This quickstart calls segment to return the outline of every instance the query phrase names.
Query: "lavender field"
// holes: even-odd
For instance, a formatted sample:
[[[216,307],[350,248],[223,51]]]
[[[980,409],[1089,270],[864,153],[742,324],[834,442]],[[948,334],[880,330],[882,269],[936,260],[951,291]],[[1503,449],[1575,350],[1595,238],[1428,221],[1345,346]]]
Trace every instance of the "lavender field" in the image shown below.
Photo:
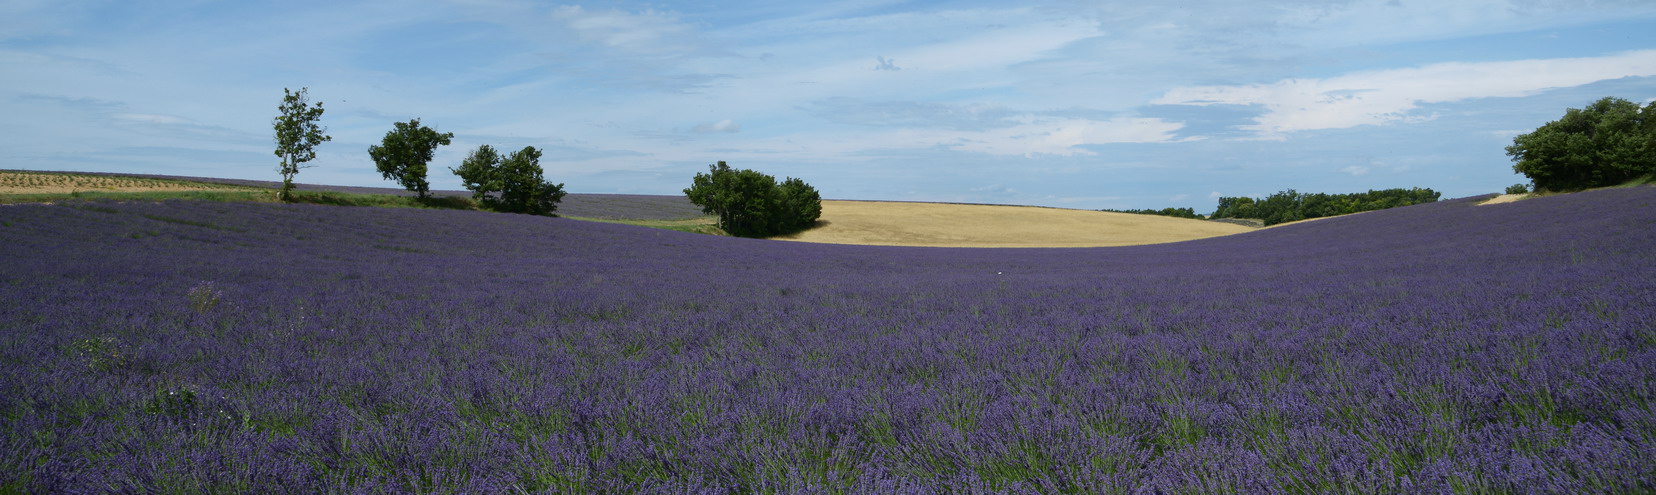
[[[1454,200],[1177,244],[1090,249],[954,249],[817,245],[718,237],[552,218],[460,211],[191,202],[0,205],[0,492],[318,492],[1013,493],[1652,492],[1656,482],[1656,187],[1545,197],[1492,207]]]

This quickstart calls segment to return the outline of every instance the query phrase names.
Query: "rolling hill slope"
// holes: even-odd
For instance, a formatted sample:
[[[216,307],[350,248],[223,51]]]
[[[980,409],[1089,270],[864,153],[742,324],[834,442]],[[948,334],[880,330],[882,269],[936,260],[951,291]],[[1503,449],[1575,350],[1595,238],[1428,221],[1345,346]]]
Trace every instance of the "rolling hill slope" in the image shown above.
[[[965,249],[793,243],[709,236],[565,219],[459,211],[200,202],[85,202],[0,206],[0,474],[0,486],[20,492],[218,492],[276,485],[296,492],[392,491],[541,492],[1108,492],[1447,492],[1471,485],[1490,492],[1648,492],[1656,465],[1656,395],[1656,187],[1602,190],[1482,207],[1469,198],[1164,245],[1060,249]]]

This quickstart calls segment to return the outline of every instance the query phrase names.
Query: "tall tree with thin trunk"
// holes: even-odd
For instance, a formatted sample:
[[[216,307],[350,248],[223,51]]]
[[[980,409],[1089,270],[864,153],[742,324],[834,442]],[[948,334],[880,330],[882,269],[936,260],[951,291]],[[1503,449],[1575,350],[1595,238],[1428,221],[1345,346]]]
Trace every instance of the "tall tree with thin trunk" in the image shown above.
[[[293,188],[293,177],[302,168],[312,168],[301,165],[312,160],[317,156],[314,149],[318,144],[331,140],[331,136],[325,134],[326,129],[316,124],[324,112],[321,101],[311,106],[308,96],[308,88],[303,88],[296,93],[284,88],[284,101],[279,108],[281,115],[273,119],[276,147],[274,154],[282,159],[279,171],[283,178],[283,184],[280,194],[281,201],[291,201],[291,192]]]

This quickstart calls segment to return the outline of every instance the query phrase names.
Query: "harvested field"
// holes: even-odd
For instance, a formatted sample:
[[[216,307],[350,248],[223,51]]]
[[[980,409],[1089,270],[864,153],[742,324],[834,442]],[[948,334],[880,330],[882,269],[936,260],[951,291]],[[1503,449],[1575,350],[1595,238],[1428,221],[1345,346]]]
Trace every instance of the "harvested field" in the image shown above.
[[[153,191],[224,190],[239,190],[248,188],[233,185],[202,183],[163,179],[97,175],[7,171],[0,171],[0,194],[56,194],[93,191],[128,192]]]
[[[820,226],[798,234],[775,238],[779,240],[840,244],[947,247],[1095,247],[1140,245],[1184,241],[1254,231],[1251,227],[1227,223],[1149,215],[1037,207],[958,204],[824,200]]]
[[[1496,196],[1486,201],[1477,204],[1481,205],[1489,205],[1509,203],[1524,199],[1532,195],[1528,193],[1522,193],[1520,194],[1504,194]]]

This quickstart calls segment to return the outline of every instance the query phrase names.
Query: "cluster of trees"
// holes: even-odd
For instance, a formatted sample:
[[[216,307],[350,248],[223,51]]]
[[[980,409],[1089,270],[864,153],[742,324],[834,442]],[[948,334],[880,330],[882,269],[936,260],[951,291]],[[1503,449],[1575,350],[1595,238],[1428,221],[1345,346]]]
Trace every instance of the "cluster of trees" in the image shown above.
[[[1425,188],[1405,189],[1397,188],[1348,194],[1300,193],[1290,189],[1276,193],[1266,198],[1257,200],[1249,197],[1220,197],[1217,209],[1209,218],[1244,218],[1261,219],[1266,226],[1300,220],[1434,202],[1440,198],[1441,193]]]
[[[468,155],[459,168],[450,168],[451,172],[460,177],[465,188],[472,191],[474,200],[485,208],[496,211],[551,216],[566,193],[561,183],[554,184],[544,179],[544,169],[538,164],[542,153],[531,145],[504,157],[491,146],[482,145]],[[437,147],[451,143],[453,133],[440,133],[422,125],[417,118],[406,122],[396,122],[393,129],[386,134],[380,146],[371,146],[368,152],[385,179],[395,180],[424,200],[430,187],[426,178],[429,164]]]
[[[814,225],[821,213],[820,193],[800,179],[789,178],[779,183],[772,176],[748,169],[733,169],[721,160],[706,174],[697,174],[684,193],[707,213],[719,216],[719,227],[734,236],[765,237],[800,231]],[[483,207],[499,211],[551,216],[566,193],[562,185],[546,181],[539,160],[543,154],[531,145],[504,157],[492,147],[484,144],[469,155],[458,168],[450,168]],[[418,118],[396,123],[378,145],[368,147],[368,153],[385,179],[396,181],[424,201],[429,193],[428,168],[437,147],[451,144],[454,133],[441,133],[422,125]],[[320,102],[310,105],[306,87],[296,93],[283,89],[286,96],[273,123],[284,182],[280,199],[291,201],[292,178],[305,163],[315,158],[315,146],[332,139],[317,123],[324,111]]]
[[[1102,209],[1098,211],[1138,214],[1159,215],[1179,218],[1196,219],[1202,218],[1194,212],[1194,208],[1178,208],[1170,207],[1157,210],[1155,209]]]
[[[1561,119],[1547,123],[1532,132],[1516,136],[1506,152],[1515,163],[1512,169],[1530,178],[1537,191],[1569,191],[1616,185],[1656,175],[1656,101],[1642,106],[1624,99],[1607,96],[1581,109],[1569,108]]]
[[[543,153],[533,147],[526,147],[503,158],[492,146],[483,145],[470,154],[460,167],[451,169],[473,193],[473,199],[486,208],[498,211],[551,216],[564,195],[563,184],[554,184],[544,179],[544,171],[538,162]],[[405,188],[416,193],[419,200],[426,200],[429,192],[428,169],[437,147],[451,144],[454,133],[441,133],[422,125],[417,118],[406,122],[396,122],[379,145],[368,147],[369,154],[384,178],[396,181]],[[310,105],[307,87],[295,92],[284,88],[285,98],[273,123],[277,147],[274,153],[283,159],[279,170],[283,177],[280,199],[291,202],[292,179],[304,163],[314,159],[316,146],[331,139],[317,123],[324,112],[321,102]]]
[[[459,168],[451,168],[452,172],[461,178],[465,187],[473,192],[473,198],[486,208],[499,211],[540,215],[550,215],[555,211],[556,205],[566,194],[561,183],[553,184],[544,179],[542,168],[538,162],[543,153],[530,145],[503,158],[490,145],[482,145],[465,159]]]
[[[691,188],[683,190],[692,203],[702,207],[705,213],[717,215],[719,227],[731,235],[746,237],[766,237],[791,233],[813,226],[821,214],[821,200],[818,192],[800,179],[790,178],[778,183],[773,176],[747,169],[734,169],[721,160],[715,165],[711,165],[708,173],[695,175]]]

